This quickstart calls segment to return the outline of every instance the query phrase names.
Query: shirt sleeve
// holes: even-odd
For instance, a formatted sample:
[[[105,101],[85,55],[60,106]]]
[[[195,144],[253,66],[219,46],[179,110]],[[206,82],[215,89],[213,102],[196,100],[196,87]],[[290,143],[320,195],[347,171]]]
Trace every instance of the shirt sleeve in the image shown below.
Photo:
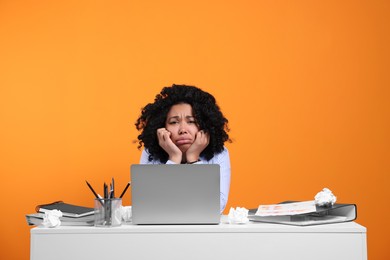
[[[223,152],[217,155],[217,161],[216,161],[220,166],[220,212],[222,213],[226,206],[228,199],[229,192],[230,188],[230,181],[231,173],[230,158],[228,150],[225,148]]]
[[[140,164],[153,164],[153,161],[149,161],[149,153],[144,149],[143,148],[140,160]]]
[[[140,160],[140,164],[163,164],[160,161],[156,160],[149,161],[149,155],[150,155],[145,148],[144,150],[143,148]],[[165,163],[168,164],[176,164],[176,163],[170,160],[169,160]]]

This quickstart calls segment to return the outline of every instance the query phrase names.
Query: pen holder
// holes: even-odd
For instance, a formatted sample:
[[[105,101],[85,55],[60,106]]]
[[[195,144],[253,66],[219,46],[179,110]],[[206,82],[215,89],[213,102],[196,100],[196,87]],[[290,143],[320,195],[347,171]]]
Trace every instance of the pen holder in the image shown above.
[[[111,227],[120,226],[122,221],[122,214],[121,210],[122,200],[121,198],[114,198],[110,199],[95,199],[94,204],[94,208],[95,220],[94,225],[97,227]]]

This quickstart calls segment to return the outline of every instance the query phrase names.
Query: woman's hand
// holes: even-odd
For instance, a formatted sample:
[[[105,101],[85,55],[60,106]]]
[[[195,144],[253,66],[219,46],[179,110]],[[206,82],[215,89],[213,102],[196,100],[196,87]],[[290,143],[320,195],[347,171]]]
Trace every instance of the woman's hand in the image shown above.
[[[209,134],[201,130],[196,135],[196,137],[193,144],[189,147],[186,153],[186,158],[187,162],[194,162],[198,160],[201,152],[208,146],[209,142]]]
[[[169,161],[170,160],[178,164],[180,164],[182,159],[182,153],[180,149],[174,144],[170,137],[171,133],[165,128],[160,128],[157,130],[157,134],[159,145],[168,153],[169,157]]]

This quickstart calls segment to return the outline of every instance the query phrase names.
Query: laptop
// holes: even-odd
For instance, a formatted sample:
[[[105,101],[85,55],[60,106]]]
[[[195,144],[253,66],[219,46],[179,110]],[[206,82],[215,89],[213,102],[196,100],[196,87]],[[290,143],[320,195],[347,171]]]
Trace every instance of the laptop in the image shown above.
[[[217,164],[205,164],[177,165],[163,164],[159,165],[155,164],[137,164],[131,166],[131,192],[132,220],[133,224],[220,224],[220,166]]]

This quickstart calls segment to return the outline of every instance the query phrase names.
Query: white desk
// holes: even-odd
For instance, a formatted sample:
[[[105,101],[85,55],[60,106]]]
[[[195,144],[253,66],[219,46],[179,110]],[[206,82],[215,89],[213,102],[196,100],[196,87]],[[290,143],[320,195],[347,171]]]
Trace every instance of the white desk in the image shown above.
[[[144,259],[167,259],[171,260],[210,259],[272,259],[327,260],[332,259],[367,260],[366,228],[354,222],[304,227],[259,223],[250,222],[249,224],[239,225],[222,224],[218,225],[159,225],[147,226],[125,225],[113,228],[77,227],[64,226],[57,228],[46,228],[38,227],[31,229],[31,260],[67,260],[71,260]]]

